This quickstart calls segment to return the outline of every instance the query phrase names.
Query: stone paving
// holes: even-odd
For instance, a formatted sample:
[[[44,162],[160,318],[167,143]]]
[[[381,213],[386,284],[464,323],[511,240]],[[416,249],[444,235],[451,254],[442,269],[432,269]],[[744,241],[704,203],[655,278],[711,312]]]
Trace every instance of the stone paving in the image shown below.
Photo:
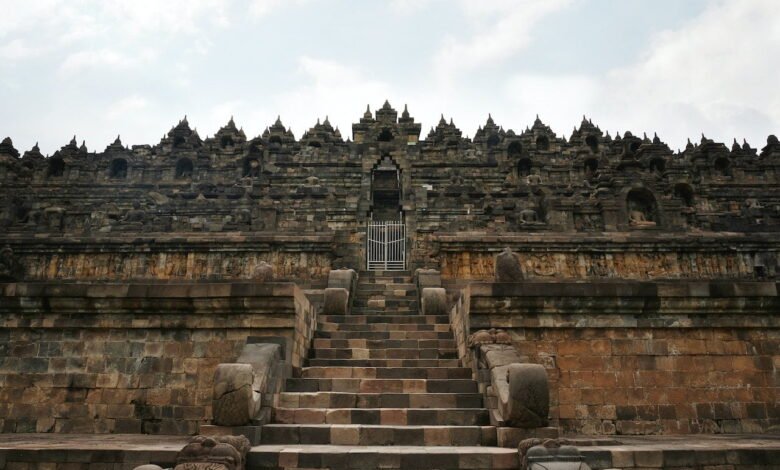
[[[624,468],[696,468],[727,469],[750,468],[773,469],[780,468],[780,435],[689,435],[685,436],[612,436],[605,438],[586,437],[572,438],[592,469]],[[263,444],[252,448],[248,460],[248,468],[264,468],[270,466],[281,468],[376,468],[517,468],[517,450],[492,447],[383,446]],[[172,464],[177,453],[190,438],[183,436],[154,436],[134,434],[98,435],[70,434],[0,434],[0,468],[17,469],[50,468],[65,464],[71,469],[123,468],[132,469],[137,464],[152,462],[165,466]],[[35,463],[49,465],[35,467]]]

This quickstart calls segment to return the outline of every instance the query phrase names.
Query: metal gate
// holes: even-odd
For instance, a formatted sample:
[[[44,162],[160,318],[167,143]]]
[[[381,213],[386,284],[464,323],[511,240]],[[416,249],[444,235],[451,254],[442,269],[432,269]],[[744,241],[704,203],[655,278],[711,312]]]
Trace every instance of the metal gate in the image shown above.
[[[397,221],[369,221],[367,229],[367,245],[366,249],[367,267],[368,270],[405,270],[405,227],[404,223]]]

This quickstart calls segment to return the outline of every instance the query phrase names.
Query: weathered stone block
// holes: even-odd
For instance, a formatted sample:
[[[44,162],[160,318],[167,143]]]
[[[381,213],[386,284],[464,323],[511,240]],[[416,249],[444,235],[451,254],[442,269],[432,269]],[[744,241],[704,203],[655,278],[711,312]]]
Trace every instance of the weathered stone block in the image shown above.
[[[213,422],[218,425],[229,426],[235,426],[248,423],[257,411],[260,401],[260,397],[255,395],[252,385],[254,381],[252,365],[246,364],[219,364],[215,372],[213,396]]]
[[[447,301],[445,288],[424,288],[422,292],[422,301],[421,303],[423,315],[447,315]]]
[[[519,257],[508,248],[506,248],[496,257],[495,264],[495,280],[498,282],[521,282],[524,278]]]
[[[342,288],[325,288],[324,295],[323,314],[328,315],[345,315],[349,314],[349,290]]]
[[[541,365],[535,364],[512,364],[492,369],[491,374],[492,384],[497,395],[499,403],[499,409],[505,422],[513,426],[528,428],[541,427],[546,425],[549,412],[549,389],[547,373]]]

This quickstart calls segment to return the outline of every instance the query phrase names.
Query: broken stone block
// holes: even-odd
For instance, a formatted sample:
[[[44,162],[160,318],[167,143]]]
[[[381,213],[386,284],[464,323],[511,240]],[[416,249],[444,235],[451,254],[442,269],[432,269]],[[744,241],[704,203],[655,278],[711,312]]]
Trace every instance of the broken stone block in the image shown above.
[[[536,364],[511,364],[504,366],[496,367],[491,370],[491,383],[498,398],[499,410],[505,422],[512,426],[529,428],[546,426],[549,412],[549,387],[547,374],[543,366]]]
[[[248,423],[259,409],[261,396],[255,396],[252,386],[254,380],[252,366],[248,364],[218,364],[215,373],[213,395],[213,422],[218,425],[229,426],[235,426]]]
[[[245,345],[236,363],[218,364],[215,373],[213,395],[213,423],[222,426],[236,426],[248,424],[257,416],[262,405],[263,394],[267,391],[269,379],[272,375],[275,367],[282,357],[281,346],[277,344],[256,343]]]

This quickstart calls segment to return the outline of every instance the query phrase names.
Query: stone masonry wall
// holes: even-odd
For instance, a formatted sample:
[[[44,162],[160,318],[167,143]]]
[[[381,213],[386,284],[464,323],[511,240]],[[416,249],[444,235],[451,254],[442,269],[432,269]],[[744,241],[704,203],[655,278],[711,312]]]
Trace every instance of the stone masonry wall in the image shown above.
[[[3,294],[0,298],[0,428],[4,432],[122,433],[191,434],[210,420],[214,370],[219,363],[232,362],[250,337],[284,337],[288,359],[297,366],[306,353],[304,341],[295,335],[298,324],[312,321],[314,313],[302,292],[292,284],[276,283],[263,284],[237,283],[146,285],[133,284],[93,286],[58,283],[49,285],[31,284],[0,284]]]
[[[777,400],[780,389],[778,370],[780,363],[780,330],[704,328],[692,331],[680,329],[513,329],[516,346],[534,362],[552,365],[548,370],[551,381],[553,413],[564,433],[599,434],[759,433],[780,424],[780,404]]]
[[[169,280],[223,280],[252,279],[260,263],[264,261],[272,265],[276,279],[307,281],[326,277],[333,259],[333,235],[274,234],[254,235],[202,235],[174,236],[163,234],[147,236],[120,236],[84,238],[76,237],[40,237],[33,239],[24,236],[8,237],[4,240],[24,269],[23,278],[27,280],[107,280],[111,281],[148,279]]]
[[[467,304],[470,332],[493,327],[509,330],[515,345],[529,362],[542,364],[547,369],[551,385],[551,418],[566,434],[617,434],[624,435],[765,432],[780,425],[780,318],[776,283],[697,282],[655,283],[607,282],[583,282],[497,284],[471,284],[462,291],[470,300],[459,304],[462,318]]]

